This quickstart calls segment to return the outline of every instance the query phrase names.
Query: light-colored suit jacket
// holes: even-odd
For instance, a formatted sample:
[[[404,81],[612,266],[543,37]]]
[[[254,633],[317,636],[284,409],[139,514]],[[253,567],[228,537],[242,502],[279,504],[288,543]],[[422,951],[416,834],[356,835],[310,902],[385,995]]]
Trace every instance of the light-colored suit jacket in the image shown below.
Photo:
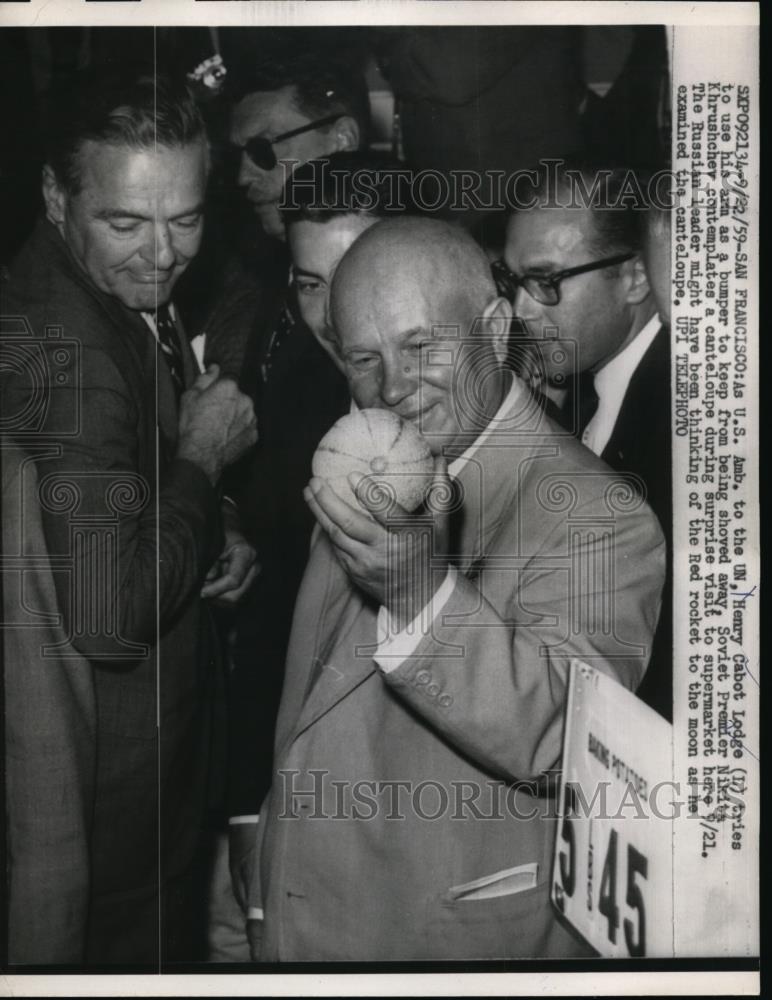
[[[375,662],[378,608],[349,582],[323,533],[316,536],[296,607],[277,733],[273,789],[261,812],[251,903],[264,909],[263,961],[433,959],[438,960],[556,956],[585,953],[580,942],[560,924],[548,900],[556,805],[544,773],[559,765],[570,659],[577,656],[634,689],[643,675],[657,618],[664,570],[664,540],[652,512],[595,456],[544,418],[529,425],[526,389],[511,393],[509,410],[466,461],[451,466],[463,495],[452,556],[459,578],[434,625],[405,660]],[[488,877],[504,894],[487,897],[473,884]]]

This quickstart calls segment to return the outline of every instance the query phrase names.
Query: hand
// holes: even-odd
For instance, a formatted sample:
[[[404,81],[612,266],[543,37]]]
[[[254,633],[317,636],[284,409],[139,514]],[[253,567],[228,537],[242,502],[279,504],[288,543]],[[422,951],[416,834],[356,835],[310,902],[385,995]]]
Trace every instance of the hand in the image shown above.
[[[409,624],[429,602],[447,573],[448,531],[449,516],[445,511],[427,508],[419,515],[410,515],[394,502],[388,511],[382,511],[364,489],[357,489],[366,478],[353,472],[348,478],[359,499],[372,515],[356,510],[338,496],[326,481],[314,477],[304,491],[304,497],[315,517],[331,541],[335,554],[354,583],[388,610],[399,631]],[[449,497],[452,491],[445,460],[437,456],[434,463],[433,479],[429,493],[430,497]]]
[[[234,540],[233,533],[227,531],[225,549],[208,573],[201,591],[201,597],[210,600],[218,606],[229,607],[237,603],[252,583],[259,571],[256,549],[242,536]]]
[[[219,365],[210,365],[205,373],[200,374],[192,387],[182,395],[178,425],[179,435],[177,457],[188,459],[201,467],[212,483],[216,483],[224,467],[239,458],[257,439],[256,420],[252,401],[239,390],[234,380],[220,376]]]
[[[255,846],[257,822],[229,824],[229,867],[233,894],[239,906],[246,916],[248,908],[248,895],[251,876],[251,869]]]

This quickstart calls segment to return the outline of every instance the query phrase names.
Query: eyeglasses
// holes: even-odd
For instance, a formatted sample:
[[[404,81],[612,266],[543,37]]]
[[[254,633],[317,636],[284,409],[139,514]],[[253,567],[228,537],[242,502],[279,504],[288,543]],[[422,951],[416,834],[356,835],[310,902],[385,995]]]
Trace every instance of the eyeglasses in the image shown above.
[[[632,252],[605,258],[601,260],[556,272],[550,275],[528,275],[518,276],[510,270],[503,259],[496,260],[490,265],[499,293],[513,302],[519,287],[523,287],[529,296],[542,305],[558,305],[561,297],[560,283],[568,278],[625,262],[636,255]]]
[[[277,143],[324,126],[329,125],[341,118],[339,113],[318,119],[298,128],[283,133],[272,139],[261,137],[250,138],[243,146],[233,146],[237,150],[243,150],[254,164],[259,168],[268,171],[276,167],[277,161],[273,147]]]

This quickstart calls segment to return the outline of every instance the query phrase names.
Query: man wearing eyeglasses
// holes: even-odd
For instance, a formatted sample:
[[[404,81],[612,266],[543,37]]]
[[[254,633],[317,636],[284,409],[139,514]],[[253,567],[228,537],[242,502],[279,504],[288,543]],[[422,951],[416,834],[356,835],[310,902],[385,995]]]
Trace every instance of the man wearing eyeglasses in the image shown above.
[[[669,541],[671,530],[670,336],[666,316],[660,317],[643,256],[646,221],[655,209],[646,209],[647,184],[627,170],[597,172],[564,166],[551,175],[545,169],[523,203],[529,206],[515,212],[509,222],[504,258],[493,266],[500,288],[513,302],[515,315],[524,323],[529,343],[521,349],[535,387],[562,406],[559,419],[614,470],[635,474],[641,482],[641,490],[657,515]],[[666,717],[671,716],[670,613],[666,592],[648,677],[639,694]]]

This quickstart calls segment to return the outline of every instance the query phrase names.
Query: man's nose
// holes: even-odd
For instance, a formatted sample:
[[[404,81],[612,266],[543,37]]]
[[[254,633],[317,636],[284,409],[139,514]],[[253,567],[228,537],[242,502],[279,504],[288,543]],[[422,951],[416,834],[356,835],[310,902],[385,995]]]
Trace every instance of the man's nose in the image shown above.
[[[413,365],[408,362],[398,361],[392,364],[385,364],[381,389],[381,398],[387,406],[392,407],[396,406],[403,400],[415,392],[417,385],[417,371]]]
[[[330,296],[328,293],[324,302],[323,316],[324,314],[324,322],[326,330],[332,332],[334,328],[332,318],[330,300]]]
[[[525,319],[532,318],[539,314],[539,305],[528,293],[522,285],[517,287],[513,302],[513,311],[515,316]]]
[[[153,254],[156,270],[168,270],[174,265],[176,257],[171,234],[167,226],[159,225],[155,227]]]

